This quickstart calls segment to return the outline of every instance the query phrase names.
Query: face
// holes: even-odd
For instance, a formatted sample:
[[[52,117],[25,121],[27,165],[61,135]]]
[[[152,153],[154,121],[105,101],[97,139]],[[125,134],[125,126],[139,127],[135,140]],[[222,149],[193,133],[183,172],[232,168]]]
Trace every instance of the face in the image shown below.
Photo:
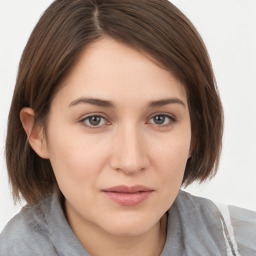
[[[159,67],[144,55],[122,44],[110,39],[104,39],[93,44],[84,51],[52,102],[47,125],[47,155],[50,160],[59,186],[65,198],[66,213],[70,222],[89,227],[94,227],[109,234],[130,236],[146,233],[156,226],[161,218],[172,204],[179,190],[182,180],[186,163],[189,155],[191,136],[191,127],[186,95],[182,84],[169,72]]]

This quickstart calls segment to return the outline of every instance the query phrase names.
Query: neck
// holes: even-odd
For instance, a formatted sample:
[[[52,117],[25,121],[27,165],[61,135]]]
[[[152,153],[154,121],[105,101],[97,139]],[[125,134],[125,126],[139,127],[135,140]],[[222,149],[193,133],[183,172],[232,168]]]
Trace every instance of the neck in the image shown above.
[[[166,217],[166,213],[150,230],[143,234],[135,236],[125,236],[115,235],[107,233],[99,227],[94,225],[93,223],[89,223],[81,220],[79,224],[76,219],[75,224],[70,217],[69,219],[69,214],[67,214],[67,218],[70,225],[73,231],[81,243],[84,247],[91,255],[96,256],[111,256],[122,255],[124,256],[128,255],[139,256],[143,255],[148,256],[153,256],[160,255],[163,249],[165,243],[166,237],[167,215]]]

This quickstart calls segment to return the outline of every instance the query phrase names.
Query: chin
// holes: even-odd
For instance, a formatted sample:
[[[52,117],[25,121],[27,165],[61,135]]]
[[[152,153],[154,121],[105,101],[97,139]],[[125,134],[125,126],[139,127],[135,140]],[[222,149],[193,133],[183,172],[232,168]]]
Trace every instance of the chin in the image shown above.
[[[122,237],[133,237],[140,236],[148,232],[152,227],[147,227],[149,226],[143,227],[145,226],[138,226],[137,224],[137,227],[133,226],[119,225],[117,226],[112,227],[107,231],[112,235]]]
[[[120,216],[108,221],[106,224],[104,229],[109,233],[113,235],[117,235],[121,237],[129,237],[139,236],[146,233],[154,227],[159,222],[158,218],[153,218],[142,216],[139,217],[140,214],[136,214],[135,212],[135,216]]]

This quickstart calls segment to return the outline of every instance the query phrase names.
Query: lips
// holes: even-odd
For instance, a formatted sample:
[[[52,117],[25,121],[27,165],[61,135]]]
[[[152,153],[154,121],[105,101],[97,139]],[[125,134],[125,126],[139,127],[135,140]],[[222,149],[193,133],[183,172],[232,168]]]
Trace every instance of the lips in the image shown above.
[[[108,198],[117,203],[124,206],[134,206],[139,204],[146,200],[151,194],[154,190],[150,188],[141,185],[131,186],[126,186],[120,185],[122,186],[117,186],[109,188],[102,190],[102,191]]]

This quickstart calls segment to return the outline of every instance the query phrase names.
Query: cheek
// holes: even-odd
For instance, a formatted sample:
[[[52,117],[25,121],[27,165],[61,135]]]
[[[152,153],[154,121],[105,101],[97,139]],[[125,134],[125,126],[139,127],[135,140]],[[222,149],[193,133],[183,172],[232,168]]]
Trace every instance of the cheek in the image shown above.
[[[75,132],[71,129],[66,129],[62,128],[58,129],[57,124],[56,126],[52,125],[49,130],[48,141],[48,149],[50,157],[50,161],[52,165],[56,178],[60,188],[70,188],[77,189],[82,186],[84,187],[85,183],[88,185],[93,184],[103,167],[107,150],[105,145],[104,148],[101,142],[95,143],[94,144],[95,140],[83,134]]]
[[[189,154],[190,146],[190,138],[191,140],[190,132],[184,133],[181,136],[177,134],[173,134],[173,136],[168,136],[159,143],[155,142],[151,147],[152,164],[154,165],[154,169],[157,170],[157,174],[161,181],[166,191],[171,192],[175,191],[175,187],[178,190],[181,184],[184,174],[185,169]]]
[[[64,165],[68,169],[69,169],[75,166],[79,167],[79,169],[85,166],[84,163],[88,163],[88,164],[97,158],[95,154],[96,150],[101,151],[100,140],[96,144],[92,136],[89,136],[84,133],[82,128],[78,125],[65,124],[68,121],[59,120],[57,119],[52,121],[51,125],[48,129],[48,147],[50,158],[50,160],[58,165]],[[58,124],[65,123],[64,127]],[[93,162],[96,163],[96,161]]]
[[[154,172],[155,176],[154,179],[157,183],[159,190],[159,199],[157,200],[159,205],[160,213],[167,211],[171,206],[176,198],[178,193],[181,186],[188,157],[187,156],[189,149],[189,143],[185,143],[180,141],[179,140],[175,144],[173,139],[171,144],[167,139],[166,141],[162,143],[162,146],[154,147],[154,152],[151,154],[154,155],[154,160],[152,160],[154,167]]]
[[[190,146],[190,136],[188,133],[187,137],[184,132],[183,136],[166,136],[166,138],[162,140],[161,139],[161,143],[156,142],[151,146],[152,151],[151,155],[152,155],[157,163],[162,166],[168,166],[170,170],[177,171],[184,169],[180,167],[184,166],[185,167],[189,154]]]

